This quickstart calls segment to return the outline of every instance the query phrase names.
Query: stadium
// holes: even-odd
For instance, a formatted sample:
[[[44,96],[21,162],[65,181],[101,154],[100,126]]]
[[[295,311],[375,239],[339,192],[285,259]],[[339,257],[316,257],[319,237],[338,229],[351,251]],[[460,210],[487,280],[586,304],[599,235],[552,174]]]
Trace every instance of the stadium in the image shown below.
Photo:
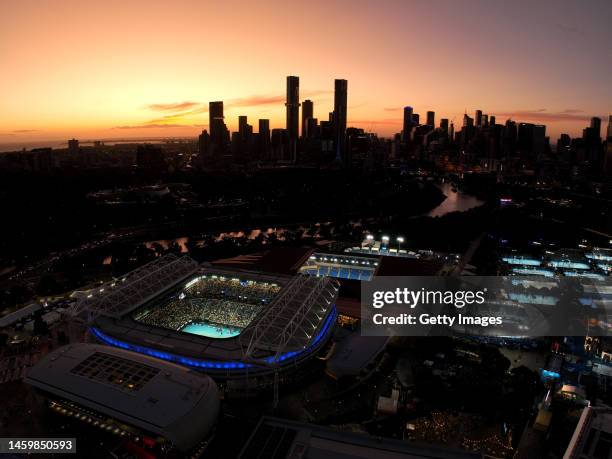
[[[120,279],[89,292],[77,301],[71,314],[86,321],[92,335],[101,343],[134,351],[203,371],[218,381],[237,388],[265,386],[290,372],[303,367],[325,346],[332,332],[337,314],[335,305],[340,284],[333,278],[303,275],[289,276],[241,270],[229,270],[201,266],[189,257],[168,255],[146,265]]]

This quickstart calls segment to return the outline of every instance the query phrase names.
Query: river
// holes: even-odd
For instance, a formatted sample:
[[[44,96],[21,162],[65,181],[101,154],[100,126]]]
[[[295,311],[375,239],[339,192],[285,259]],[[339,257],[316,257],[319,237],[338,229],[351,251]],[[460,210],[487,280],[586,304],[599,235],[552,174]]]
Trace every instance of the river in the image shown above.
[[[473,196],[465,194],[459,191],[453,191],[453,186],[449,183],[443,183],[438,186],[447,198],[439,205],[426,214],[428,216],[435,217],[439,217],[452,212],[462,212],[484,204],[484,202]]]

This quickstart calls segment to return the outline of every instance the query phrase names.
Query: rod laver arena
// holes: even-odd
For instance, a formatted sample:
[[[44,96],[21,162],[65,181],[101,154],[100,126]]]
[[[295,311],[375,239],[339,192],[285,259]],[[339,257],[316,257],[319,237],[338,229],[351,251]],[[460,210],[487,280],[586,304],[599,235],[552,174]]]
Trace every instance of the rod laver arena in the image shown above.
[[[258,384],[281,371],[292,370],[309,361],[314,354],[324,346],[331,334],[337,316],[335,305],[339,284],[335,279],[301,275],[290,277],[243,271],[215,270],[201,267],[189,257],[178,257],[171,255],[157,260],[131,273],[119,281],[105,286],[77,303],[72,313],[91,323],[90,331],[100,342],[138,352],[204,371],[219,381],[233,380],[230,384],[241,386],[240,380],[250,380]]]

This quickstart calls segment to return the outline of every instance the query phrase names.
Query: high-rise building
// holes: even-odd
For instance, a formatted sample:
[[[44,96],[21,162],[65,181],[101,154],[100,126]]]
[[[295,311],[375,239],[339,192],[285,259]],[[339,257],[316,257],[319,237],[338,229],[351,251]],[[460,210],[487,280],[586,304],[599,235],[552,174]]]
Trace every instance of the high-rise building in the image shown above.
[[[286,150],[289,141],[288,137],[288,133],[286,129],[281,129],[277,128],[271,130],[271,155],[272,159],[277,160],[281,160],[285,161],[289,160]]]
[[[413,126],[419,126],[420,124],[420,115],[417,113],[413,113],[412,118],[412,122]]]
[[[489,120],[489,125],[491,126],[495,126],[496,124],[496,119],[495,115],[490,115]]]
[[[449,124],[449,120],[445,118],[442,118],[440,121],[440,129],[447,134],[448,134]]]
[[[333,123],[335,148],[336,154],[336,160],[342,161],[346,164],[350,160],[347,156],[346,147],[347,107],[347,95],[348,85],[347,80],[341,79],[335,79],[334,98],[334,118]]]
[[[569,158],[569,154],[571,147],[571,139],[568,134],[562,133],[559,138],[557,142],[556,151],[557,155],[565,159]]]
[[[223,101],[215,101],[213,102],[209,102],[209,124],[211,145],[212,143],[215,147],[216,151],[220,153],[224,152],[229,141],[229,133],[224,122],[224,114]]]
[[[203,130],[199,136],[198,139],[198,151],[201,158],[203,158],[208,155],[209,151],[210,139],[210,137],[207,131],[208,130]]]
[[[313,117],[307,119],[307,132],[308,138],[314,138],[319,136],[318,133],[318,119],[316,118],[311,118]]]
[[[248,120],[247,116],[242,115],[244,116],[239,116],[238,129],[239,134],[243,137],[245,136],[247,129],[248,124]]]
[[[600,138],[601,136],[601,119],[597,117],[592,117],[591,120],[590,127],[593,129],[595,137]]]
[[[410,106],[405,106],[404,109],[403,117],[402,142],[407,143],[410,139],[411,133],[413,126],[413,108]]]
[[[547,126],[541,125],[536,125],[529,123],[520,123],[518,127],[517,136],[518,148],[524,157],[532,159],[536,159],[538,155],[540,155],[544,153],[546,142],[545,130]]]
[[[612,139],[612,115],[609,115],[609,120],[607,130],[607,139]]]
[[[261,158],[268,159],[270,151],[270,124],[269,119],[259,119],[258,123],[258,127],[259,155]]]
[[[310,100],[304,100],[302,104],[302,127],[301,136],[304,138],[309,137],[308,130],[308,120],[313,117],[313,102]]]
[[[300,105],[299,100],[299,76],[287,76],[286,83],[286,129],[288,137],[290,161],[296,161],[297,157],[297,141],[299,133],[299,109]]]
[[[463,123],[463,127],[473,127],[474,125],[474,119],[473,119],[466,114],[464,114]],[[482,113],[480,113],[480,122],[482,122]],[[478,113],[480,111],[477,111],[477,115]]]
[[[488,128],[489,126],[489,121],[488,116],[487,114],[483,114],[482,119],[482,127]]]
[[[427,111],[427,125],[434,129],[435,126],[435,112],[433,111]]]
[[[481,127],[482,125],[483,118],[482,116],[483,114],[481,110],[476,110],[475,115],[475,126],[477,127]]]
[[[71,155],[75,155],[78,154],[79,150],[79,141],[75,138],[68,140],[68,151]]]

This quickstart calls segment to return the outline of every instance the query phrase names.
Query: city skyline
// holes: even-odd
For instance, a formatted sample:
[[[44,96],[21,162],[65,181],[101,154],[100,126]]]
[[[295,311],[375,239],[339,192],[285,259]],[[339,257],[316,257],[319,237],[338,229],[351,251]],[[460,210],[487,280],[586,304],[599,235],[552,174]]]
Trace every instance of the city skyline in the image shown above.
[[[66,2],[67,8],[56,9],[48,2],[14,4],[6,8],[0,38],[0,62],[11,71],[0,74],[3,108],[0,114],[0,144],[69,138],[194,137],[208,127],[208,103],[224,100],[226,124],[232,132],[238,129],[238,116],[270,119],[270,128],[285,128],[285,76],[300,76],[300,103],[309,98],[314,104],[314,118],[326,119],[334,106],[334,79],[349,80],[347,123],[387,137],[402,130],[403,106],[411,105],[424,123],[427,111],[435,112],[436,119],[447,118],[460,126],[464,111],[471,115],[479,108],[502,124],[507,120],[545,124],[552,142],[563,132],[577,138],[593,116],[606,120],[612,103],[612,90],[606,80],[612,71],[607,24],[612,12],[608,2],[591,2],[588,6],[567,0],[561,9],[546,1],[531,6],[522,1],[512,9],[477,1],[471,9],[454,7],[452,3],[385,2],[385,9],[361,2],[350,21],[337,21],[348,3],[333,2],[322,21],[318,8],[305,9],[267,1],[257,10],[229,2],[219,6],[186,1],[172,7],[158,3],[143,11],[142,4],[125,5]],[[359,35],[364,26],[372,29],[367,43]],[[522,26],[517,35],[517,20]]]

